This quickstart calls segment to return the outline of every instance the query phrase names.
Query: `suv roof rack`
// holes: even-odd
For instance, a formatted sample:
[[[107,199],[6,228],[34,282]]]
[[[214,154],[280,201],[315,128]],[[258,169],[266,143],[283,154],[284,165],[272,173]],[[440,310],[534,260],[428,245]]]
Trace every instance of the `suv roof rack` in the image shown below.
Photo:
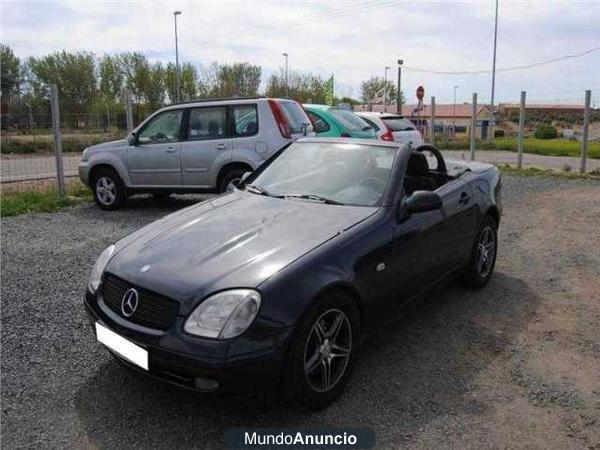
[[[184,104],[198,103],[218,101],[242,100],[263,99],[269,97],[263,96],[249,96],[247,97],[218,97],[206,98],[191,100],[180,102],[173,103],[164,106],[186,105]]]

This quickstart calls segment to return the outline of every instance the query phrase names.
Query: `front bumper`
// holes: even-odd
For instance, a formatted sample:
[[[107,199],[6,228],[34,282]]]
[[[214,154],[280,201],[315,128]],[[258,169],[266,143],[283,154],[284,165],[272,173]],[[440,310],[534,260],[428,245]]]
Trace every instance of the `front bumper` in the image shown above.
[[[89,186],[90,184],[89,177],[89,173],[90,167],[88,162],[86,161],[81,161],[78,166],[78,171],[80,180],[81,180],[84,185]]]
[[[292,332],[292,328],[281,328],[260,334],[252,333],[251,337],[240,336],[230,340],[221,341],[210,339],[193,337],[183,333],[183,317],[178,317],[172,327],[164,331],[145,328],[127,321],[109,310],[97,296],[88,291],[84,301],[93,331],[95,322],[99,322],[116,333],[148,351],[149,367],[147,371],[136,366],[111,351],[116,358],[127,367],[141,374],[189,389],[218,394],[240,394],[278,390],[280,386],[288,345]]]

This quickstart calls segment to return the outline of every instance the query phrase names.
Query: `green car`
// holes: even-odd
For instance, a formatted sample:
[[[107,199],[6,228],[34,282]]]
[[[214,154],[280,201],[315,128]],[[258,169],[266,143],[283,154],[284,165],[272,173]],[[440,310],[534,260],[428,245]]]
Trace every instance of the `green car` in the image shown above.
[[[317,136],[322,137],[344,137],[353,138],[376,139],[376,134],[369,124],[359,117],[348,110],[331,106],[312,104],[304,104],[303,106],[313,125],[314,130]]]

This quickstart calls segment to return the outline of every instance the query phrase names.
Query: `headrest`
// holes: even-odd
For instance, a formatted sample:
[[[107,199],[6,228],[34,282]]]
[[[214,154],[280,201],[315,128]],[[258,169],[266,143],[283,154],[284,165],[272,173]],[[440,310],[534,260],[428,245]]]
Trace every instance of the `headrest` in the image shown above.
[[[426,157],[422,153],[416,152],[412,152],[410,155],[407,168],[406,174],[412,176],[429,176],[429,168],[428,163]]]

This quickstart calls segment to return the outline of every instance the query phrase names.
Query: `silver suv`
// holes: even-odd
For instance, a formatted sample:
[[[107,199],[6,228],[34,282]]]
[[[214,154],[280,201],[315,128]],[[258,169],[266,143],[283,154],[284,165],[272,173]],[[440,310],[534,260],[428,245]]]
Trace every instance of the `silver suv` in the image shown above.
[[[253,171],[275,152],[299,137],[315,135],[310,120],[300,105],[291,99],[253,98],[215,99],[177,104],[160,109],[145,120],[125,139],[92,146],[84,150],[79,167],[80,179],[93,190],[96,203],[103,209],[115,209],[123,203],[130,194],[143,192],[164,195],[176,192],[222,192],[238,181],[245,172]]]

